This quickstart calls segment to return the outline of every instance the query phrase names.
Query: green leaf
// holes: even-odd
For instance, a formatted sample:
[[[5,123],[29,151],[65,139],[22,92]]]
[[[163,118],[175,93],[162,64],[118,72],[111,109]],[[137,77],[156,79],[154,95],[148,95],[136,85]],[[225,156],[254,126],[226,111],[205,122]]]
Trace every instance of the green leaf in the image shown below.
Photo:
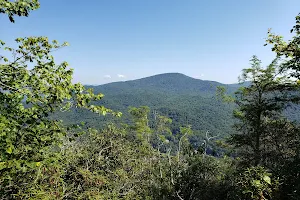
[[[36,162],[36,166],[39,167],[41,164],[41,162]]]
[[[6,167],[6,162],[0,162],[0,170],[7,168]]]
[[[253,180],[252,183],[255,187],[260,187],[261,185],[261,184],[260,180]]]
[[[13,149],[10,145],[10,147],[6,149],[6,151],[9,155],[10,154],[13,152]]]
[[[265,175],[263,178],[263,179],[266,183],[271,184],[271,178],[270,177]]]
[[[38,57],[41,59],[43,56],[43,54],[42,53],[38,53]]]

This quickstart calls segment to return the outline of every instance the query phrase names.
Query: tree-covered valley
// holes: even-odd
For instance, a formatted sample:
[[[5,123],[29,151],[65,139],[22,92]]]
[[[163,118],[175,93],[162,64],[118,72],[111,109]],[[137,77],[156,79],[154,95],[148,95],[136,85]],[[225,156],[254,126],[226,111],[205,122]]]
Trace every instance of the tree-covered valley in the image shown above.
[[[269,200],[300,199],[300,128],[299,124],[300,80],[300,14],[298,14],[290,33],[294,36],[287,42],[280,36],[268,31],[265,45],[275,53],[274,60],[266,65],[255,55],[249,60],[249,66],[243,69],[239,79],[241,84],[223,84],[218,82],[195,79],[180,73],[167,73],[130,81],[116,82],[94,86],[73,82],[73,70],[67,62],[57,62],[55,56],[62,49],[70,45],[66,42],[60,43],[45,36],[20,37],[15,39],[15,45],[0,40],[0,199],[94,199],[115,200],[119,199],[206,200]],[[26,20],[44,3],[37,0],[20,0],[14,1],[0,0],[0,16],[14,24],[21,17]]]

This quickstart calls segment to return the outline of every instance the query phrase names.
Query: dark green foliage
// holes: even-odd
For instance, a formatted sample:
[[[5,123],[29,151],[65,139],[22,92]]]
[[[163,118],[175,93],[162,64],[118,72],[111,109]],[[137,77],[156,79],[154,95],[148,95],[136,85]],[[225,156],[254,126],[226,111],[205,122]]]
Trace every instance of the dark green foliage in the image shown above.
[[[234,185],[233,183],[234,188],[233,190],[229,192],[229,199],[235,200],[250,199],[254,200],[269,199],[277,199],[276,195],[278,191],[279,181],[273,178],[272,179],[272,174],[267,171],[267,170],[260,166],[255,166],[257,167],[252,167],[248,168],[241,172],[235,175]]]
[[[294,158],[287,161],[285,161],[283,168],[282,167],[280,172],[279,170],[280,175],[282,178],[279,196],[279,199],[288,199],[295,200],[299,199],[300,195],[300,176],[299,172],[300,166],[299,141],[298,139],[298,150],[296,156],[294,156]]]
[[[179,196],[184,199],[218,200],[227,199],[231,186],[230,174],[234,173],[233,172],[232,163],[231,159],[227,158],[223,159],[217,159],[213,157],[203,157],[201,154],[196,156],[192,156],[188,160],[187,168],[186,168],[177,182],[175,187],[178,192]]]

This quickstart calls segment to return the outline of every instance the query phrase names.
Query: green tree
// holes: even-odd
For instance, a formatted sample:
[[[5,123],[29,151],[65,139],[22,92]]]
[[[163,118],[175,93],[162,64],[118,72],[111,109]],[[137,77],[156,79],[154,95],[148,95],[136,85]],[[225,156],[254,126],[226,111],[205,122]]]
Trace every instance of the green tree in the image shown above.
[[[273,50],[278,56],[283,58],[282,66],[282,70],[289,70],[290,76],[297,79],[300,85],[300,73],[300,12],[295,18],[296,23],[290,31],[293,35],[292,39],[286,42],[282,36],[272,33],[270,28],[268,32],[268,37],[265,45],[271,45]],[[300,193],[299,170],[300,162],[299,129],[297,134],[290,135],[295,132],[287,131],[286,136],[286,141],[284,146],[285,151],[289,150],[288,159],[281,165],[281,169],[279,172],[283,178],[283,182],[281,190],[281,199],[285,198],[292,199],[300,199]],[[283,127],[286,127],[286,130],[290,130],[292,125],[287,125],[289,126],[283,125]],[[292,145],[294,148],[286,148],[287,144],[288,146]],[[296,143],[296,148],[294,147]]]
[[[17,0],[13,2],[8,0],[0,0],[0,13],[4,13],[8,15],[10,21],[14,23],[15,22],[14,17],[17,16],[24,16],[28,17],[30,12],[30,11],[38,9],[40,6],[40,4],[38,0]]]
[[[62,137],[67,133],[60,121],[48,119],[49,114],[58,111],[67,110],[73,107],[85,108],[96,113],[102,114],[111,113],[117,115],[121,113],[114,113],[109,109],[102,106],[94,106],[91,102],[102,99],[102,94],[94,95],[91,89],[86,91],[82,84],[72,84],[72,78],[73,70],[68,68],[68,63],[64,62],[57,65],[51,52],[68,45],[67,43],[60,44],[55,40],[50,42],[47,37],[27,37],[15,39],[18,47],[14,48],[7,46],[4,41],[0,41],[0,73],[1,77],[0,82],[0,172],[0,193],[1,197],[6,198],[18,197],[23,198],[28,198],[33,195],[29,191],[39,192],[32,188],[36,186],[40,175],[41,169],[54,168],[58,171],[59,165],[55,165],[59,160],[59,148],[61,147]],[[6,13],[13,22],[13,15],[28,16],[29,11],[39,8],[39,1],[0,1],[0,9],[1,13]]]
[[[295,34],[294,35],[291,40],[287,41],[288,42],[284,41],[282,36],[277,35],[273,33],[271,33],[271,29],[269,29],[268,33],[268,37],[266,41],[268,43],[265,45],[269,44],[273,46],[272,51],[276,52],[278,56],[282,57],[286,57],[282,66],[283,68],[292,70],[291,75],[292,76],[298,78],[296,79],[300,79],[300,12],[296,17],[296,23],[293,27],[290,32]]]
[[[168,150],[170,142],[170,139],[173,139],[172,134],[170,127],[171,123],[172,125],[172,120],[169,118],[165,116],[159,115],[156,113],[155,112],[154,121],[153,134],[152,138],[151,143],[155,149],[156,148],[159,152],[165,152]]]
[[[238,133],[232,135],[232,141],[249,164],[259,165],[264,163],[265,159],[263,155],[265,150],[265,143],[262,142],[265,137],[269,136],[268,127],[271,121],[280,119],[283,117],[281,113],[287,104],[297,99],[298,97],[297,92],[297,86],[294,81],[288,78],[288,76],[282,72],[279,72],[278,59],[276,59],[269,65],[265,68],[261,68],[261,62],[255,55],[251,60],[251,68],[244,69],[241,77],[241,81],[250,81],[250,87],[242,87],[236,92],[234,101],[238,108],[234,112],[234,117],[239,121],[234,125]]]
[[[130,107],[128,112],[131,116],[133,124],[131,127],[132,130],[136,132],[137,137],[142,140],[146,140],[148,143],[150,140],[151,130],[149,126],[149,117],[148,117],[150,110],[150,108],[146,106],[142,106],[137,108],[135,107]]]

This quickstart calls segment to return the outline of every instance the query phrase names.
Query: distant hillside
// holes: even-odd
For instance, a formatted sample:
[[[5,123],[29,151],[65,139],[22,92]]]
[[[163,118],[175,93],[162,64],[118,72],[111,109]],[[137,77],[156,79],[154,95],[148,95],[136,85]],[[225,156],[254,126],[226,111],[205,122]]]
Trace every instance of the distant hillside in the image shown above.
[[[109,108],[123,112],[123,117],[119,119],[108,117],[102,117],[86,111],[80,110],[74,110],[71,112],[59,114],[59,117],[64,119],[65,123],[78,123],[82,121],[86,122],[87,126],[96,126],[100,127],[104,122],[118,120],[128,121],[128,116],[127,111],[129,106],[134,106],[136,107],[145,105],[150,107],[152,110],[156,110],[158,114],[169,116],[173,121],[172,129],[175,134],[181,125],[190,124],[194,130],[198,130],[203,132],[207,130],[214,134],[227,135],[232,132],[231,126],[233,122],[231,115],[233,107],[216,99],[216,86],[225,86],[229,92],[233,92],[240,86],[236,85],[227,85],[212,81],[206,81],[192,78],[182,74],[176,73],[167,73],[130,81],[112,83],[96,86],[85,86],[88,88],[93,88],[95,93],[102,93],[106,96],[96,104],[104,105]],[[150,120],[154,117],[150,115]]]
[[[208,131],[215,135],[220,135],[220,137],[224,137],[233,132],[232,126],[234,122],[232,115],[233,105],[225,104],[216,98],[216,90],[217,86],[224,86],[230,94],[234,92],[242,85],[238,84],[223,84],[213,81],[206,81],[192,78],[182,74],[176,73],[167,73],[130,81],[112,83],[96,86],[85,86],[88,88],[93,88],[95,93],[102,93],[106,96],[100,101],[94,104],[103,105],[116,111],[120,111],[124,114],[122,118],[117,118],[109,116],[103,117],[84,110],[79,110],[75,109],[70,112],[59,113],[55,116],[62,119],[68,124],[85,122],[87,127],[100,127],[105,123],[109,121],[116,122],[129,122],[128,115],[128,106],[148,106],[159,114],[167,116],[173,119],[172,130],[175,135],[178,131],[180,126],[188,124],[201,136],[204,132]],[[300,118],[299,113],[299,108],[293,106],[287,109],[286,113],[292,120],[296,120]],[[150,114],[150,125],[154,118],[154,115]],[[199,143],[199,138],[195,137],[194,141]],[[245,83],[244,86],[250,85]]]
[[[228,85],[223,84],[213,81],[206,81],[192,78],[183,74],[177,73],[167,73],[165,74],[161,74],[148,77],[140,79],[130,81],[120,82],[111,83],[98,86],[87,86],[94,88],[95,93],[100,92],[105,94],[106,90],[110,94],[116,94],[120,92],[124,93],[124,91],[140,91],[140,90],[152,92],[158,92],[171,94],[192,95],[214,95],[216,87],[221,85],[228,86],[229,91],[231,92],[237,88],[238,88],[238,84]]]

